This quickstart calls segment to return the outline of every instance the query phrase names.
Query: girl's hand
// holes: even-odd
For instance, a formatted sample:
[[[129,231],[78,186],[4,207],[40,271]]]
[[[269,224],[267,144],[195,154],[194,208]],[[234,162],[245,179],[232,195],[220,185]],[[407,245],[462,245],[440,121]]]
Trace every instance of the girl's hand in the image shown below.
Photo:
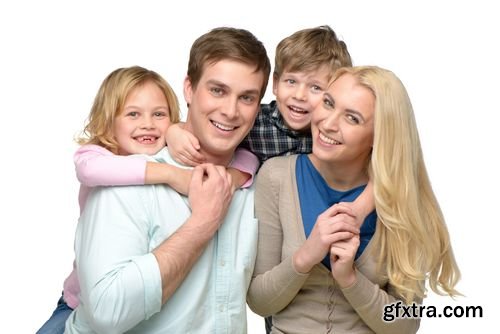
[[[171,124],[167,130],[166,137],[167,145],[170,153],[177,162],[190,166],[196,166],[205,162],[205,157],[199,152],[200,146],[198,139],[191,133],[183,129],[183,123]]]

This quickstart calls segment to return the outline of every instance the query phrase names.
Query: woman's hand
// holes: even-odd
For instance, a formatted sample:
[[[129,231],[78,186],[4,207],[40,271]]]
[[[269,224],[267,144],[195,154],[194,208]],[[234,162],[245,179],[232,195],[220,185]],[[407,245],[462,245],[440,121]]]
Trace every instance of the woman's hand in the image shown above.
[[[306,242],[295,253],[293,259],[294,266],[297,271],[301,273],[307,273],[327,255],[332,245],[337,242],[349,239],[356,235],[359,235],[359,229],[355,224],[355,218],[352,214],[351,210],[345,206],[341,205],[334,205],[318,216],[317,220]]]
[[[342,288],[350,287],[356,280],[356,276],[354,268],[354,262],[355,256],[360,244],[360,240],[359,235],[354,235],[350,238],[341,240],[333,243],[330,248],[330,262],[333,277]]]

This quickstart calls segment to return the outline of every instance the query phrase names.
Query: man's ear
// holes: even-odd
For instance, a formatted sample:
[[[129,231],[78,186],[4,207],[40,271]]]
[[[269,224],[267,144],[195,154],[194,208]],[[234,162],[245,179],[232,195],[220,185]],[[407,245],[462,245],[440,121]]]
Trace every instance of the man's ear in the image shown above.
[[[184,86],[183,91],[184,97],[188,107],[191,103],[193,91],[193,88],[189,76],[186,76],[185,80],[184,78]]]
[[[273,73],[273,88],[272,90],[274,95],[276,96],[277,94],[277,89],[279,81],[279,78],[277,74],[275,73]]]

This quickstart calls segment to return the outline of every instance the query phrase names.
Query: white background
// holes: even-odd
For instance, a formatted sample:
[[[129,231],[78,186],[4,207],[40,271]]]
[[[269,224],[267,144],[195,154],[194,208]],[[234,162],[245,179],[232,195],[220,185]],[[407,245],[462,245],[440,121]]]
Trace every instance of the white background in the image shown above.
[[[431,295],[424,303],[440,307],[446,305],[479,306],[483,307],[483,318],[423,319],[420,333],[469,333],[480,329],[495,328],[500,309],[496,302],[499,296],[499,282],[493,271],[498,266],[499,198],[498,156],[500,140],[498,124],[499,69],[498,32],[498,10],[493,9],[493,1],[356,1],[204,1],[197,4],[193,1],[170,2],[164,1],[20,1],[0,3],[0,141],[2,156],[0,168],[0,297],[2,332],[33,333],[50,315],[60,294],[63,281],[69,272],[73,258],[73,238],[78,216],[77,197],[78,184],[75,178],[72,155],[77,146],[71,139],[81,130],[98,87],[106,75],[115,68],[137,64],[156,70],[170,82],[182,101],[182,81],[186,72],[189,48],[196,37],[216,26],[229,25],[248,29],[264,42],[273,63],[275,47],[279,40],[299,29],[328,24],[345,40],[356,65],[373,64],[393,70],[405,83],[413,102],[430,177],[448,223],[456,256],[463,275],[459,288],[466,297],[453,299]],[[263,321],[255,315],[249,315],[249,333],[263,333]],[[269,102],[272,98],[270,89],[263,102]]]

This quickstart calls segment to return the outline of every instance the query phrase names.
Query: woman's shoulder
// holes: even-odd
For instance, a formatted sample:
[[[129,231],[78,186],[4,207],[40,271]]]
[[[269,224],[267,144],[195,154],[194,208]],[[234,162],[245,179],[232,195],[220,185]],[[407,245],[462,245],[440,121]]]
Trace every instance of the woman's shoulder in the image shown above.
[[[277,156],[269,159],[264,162],[261,168],[262,169],[272,169],[281,168],[283,169],[288,167],[286,166],[294,166],[298,155],[288,155],[286,156]]]

